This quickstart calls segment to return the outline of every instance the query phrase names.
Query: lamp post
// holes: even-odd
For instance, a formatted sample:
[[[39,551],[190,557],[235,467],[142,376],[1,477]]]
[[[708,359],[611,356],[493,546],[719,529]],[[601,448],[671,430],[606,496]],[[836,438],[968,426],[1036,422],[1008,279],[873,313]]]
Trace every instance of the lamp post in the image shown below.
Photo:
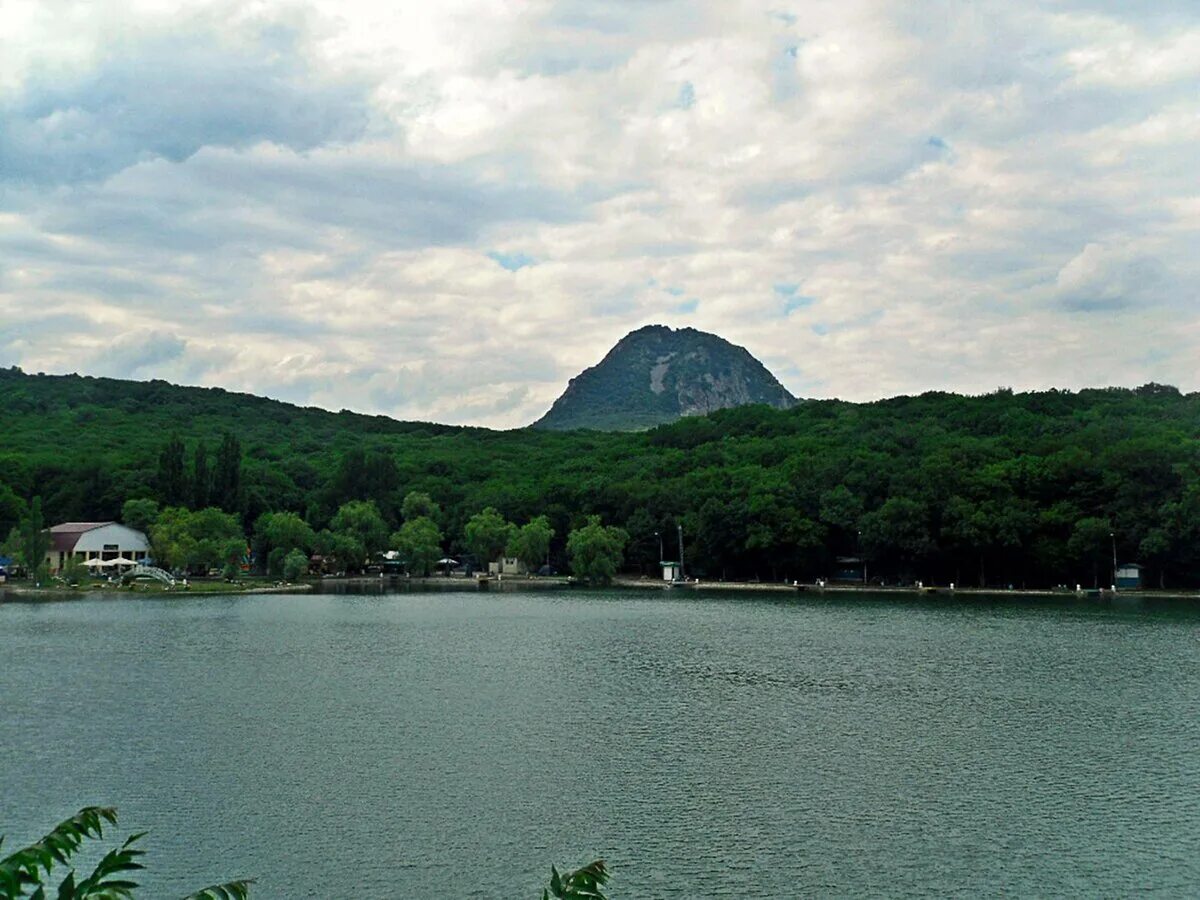
[[[659,557],[660,567],[665,558],[664,554],[663,537],[660,531],[655,531],[654,536],[658,539],[659,549]]]
[[[682,525],[680,523],[677,528],[679,551],[679,561],[680,581],[686,581],[684,566],[683,537]]]
[[[1117,588],[1117,568],[1118,568],[1116,547],[1115,540],[1115,533],[1110,531],[1110,537],[1112,549],[1112,556],[1113,566],[1112,570],[1113,574],[1112,585],[1114,592]]]
[[[865,557],[863,557],[861,549],[861,538],[862,534],[861,530],[857,530],[856,545],[856,555],[858,555],[861,563],[863,575],[861,580],[865,586],[867,582],[867,567]]]

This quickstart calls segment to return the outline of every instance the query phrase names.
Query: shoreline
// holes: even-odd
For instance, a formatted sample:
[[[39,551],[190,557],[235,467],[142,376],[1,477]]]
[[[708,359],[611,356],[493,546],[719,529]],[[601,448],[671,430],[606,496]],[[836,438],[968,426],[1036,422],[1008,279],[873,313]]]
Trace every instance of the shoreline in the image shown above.
[[[132,588],[120,588],[99,584],[91,586],[73,588],[57,586],[39,587],[8,582],[0,585],[0,604],[9,600],[30,601],[69,601],[92,595],[132,598],[151,597],[159,598],[168,596],[178,598],[210,596],[237,596],[247,594],[298,594],[314,592],[315,585],[311,583],[248,586],[241,588],[231,585],[192,581],[188,587],[139,586]],[[192,590],[198,584],[204,585],[202,589]]]
[[[534,592],[552,589],[571,590],[609,589],[724,594],[734,593],[772,595],[836,596],[841,597],[892,595],[896,597],[963,598],[1041,598],[1111,600],[1116,598],[1200,601],[1200,590],[1144,589],[1086,589],[1082,590],[974,588],[939,586],[865,586],[850,584],[697,581],[671,583],[649,578],[618,577],[608,586],[590,586],[563,576],[533,577],[526,576],[484,577],[357,577],[321,578],[293,584],[246,584],[241,586],[193,579],[187,588],[142,586],[131,589],[99,585],[77,588],[39,587],[10,583],[0,584],[0,601],[69,601],[93,594],[114,597],[185,597],[359,592],[364,589],[380,589],[380,593],[401,592],[407,588],[431,591]]]

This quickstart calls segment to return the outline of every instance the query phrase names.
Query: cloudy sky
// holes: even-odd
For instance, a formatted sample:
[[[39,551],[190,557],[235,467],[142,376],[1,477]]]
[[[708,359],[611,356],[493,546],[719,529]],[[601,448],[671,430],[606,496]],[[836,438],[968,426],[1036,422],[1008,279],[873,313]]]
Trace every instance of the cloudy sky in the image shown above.
[[[804,1],[516,0],[241,2],[3,0],[0,4],[0,365],[228,387],[296,402],[449,422],[512,427],[536,419],[571,377],[629,330],[650,323],[700,327],[748,347],[798,396],[868,399],[906,392],[1169,382],[1200,390],[1200,4],[1193,0]]]

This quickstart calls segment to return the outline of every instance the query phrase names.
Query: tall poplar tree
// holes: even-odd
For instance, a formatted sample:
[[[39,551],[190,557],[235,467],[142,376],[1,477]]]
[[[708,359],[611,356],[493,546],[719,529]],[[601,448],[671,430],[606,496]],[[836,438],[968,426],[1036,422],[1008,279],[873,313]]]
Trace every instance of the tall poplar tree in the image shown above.
[[[188,499],[187,482],[185,467],[185,447],[181,437],[173,434],[159,456],[157,483],[161,504],[165,506],[178,506],[185,505]]]
[[[217,451],[215,468],[213,472],[210,502],[227,511],[234,512],[240,510],[241,490],[241,452],[239,440],[231,432],[225,432]]]
[[[210,502],[211,478],[208,462],[209,455],[207,445],[201,440],[195,448],[193,463],[193,471],[191,483],[191,507],[198,510],[208,507]]]

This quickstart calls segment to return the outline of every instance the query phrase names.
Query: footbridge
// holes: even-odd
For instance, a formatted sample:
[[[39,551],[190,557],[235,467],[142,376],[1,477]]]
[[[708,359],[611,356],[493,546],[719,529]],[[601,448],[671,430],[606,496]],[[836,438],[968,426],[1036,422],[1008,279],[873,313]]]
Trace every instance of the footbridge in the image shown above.
[[[168,572],[156,566],[138,565],[126,573],[124,577],[131,580],[141,577],[148,577],[159,581],[169,586],[175,585],[175,578]]]

